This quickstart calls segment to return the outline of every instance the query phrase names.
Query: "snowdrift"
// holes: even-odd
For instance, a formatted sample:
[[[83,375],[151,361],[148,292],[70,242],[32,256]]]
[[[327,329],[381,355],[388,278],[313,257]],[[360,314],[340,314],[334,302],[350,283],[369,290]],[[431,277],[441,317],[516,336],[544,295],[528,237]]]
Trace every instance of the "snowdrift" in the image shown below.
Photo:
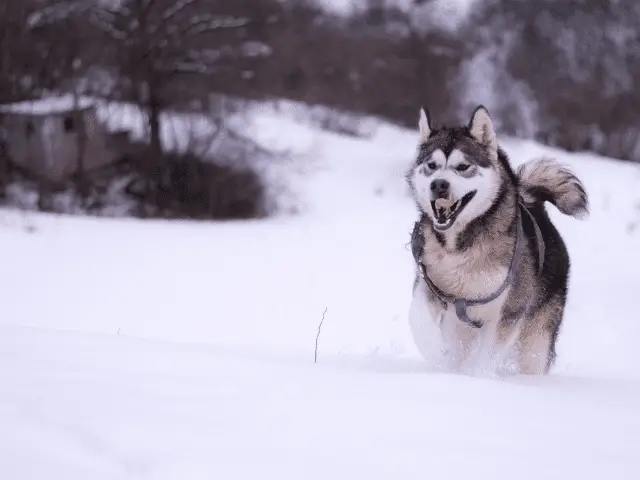
[[[506,138],[502,142],[514,165],[544,152],[570,165],[584,181],[591,199],[592,215],[586,222],[570,219],[549,208],[569,247],[573,268],[565,325],[560,336],[557,368],[545,379],[492,379],[436,374],[426,371],[413,345],[407,322],[413,271],[408,243],[415,212],[402,177],[415,151],[416,133],[378,122],[365,139],[325,132],[281,111],[257,107],[247,129],[263,146],[288,152],[279,172],[295,192],[301,213],[252,222],[198,223],[86,218],[0,211],[0,259],[3,269],[0,338],[0,468],[3,478],[91,479],[330,478],[506,478],[640,478],[640,420],[640,318],[629,300],[637,297],[640,235],[640,172],[636,166],[583,154],[569,154]],[[320,339],[318,364],[313,363],[315,333],[325,307],[327,311]]]

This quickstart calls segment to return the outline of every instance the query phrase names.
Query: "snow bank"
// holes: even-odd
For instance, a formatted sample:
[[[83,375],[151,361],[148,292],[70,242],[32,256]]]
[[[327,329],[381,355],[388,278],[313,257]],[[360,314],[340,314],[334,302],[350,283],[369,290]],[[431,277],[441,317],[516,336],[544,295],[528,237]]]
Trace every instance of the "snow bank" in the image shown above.
[[[640,478],[640,349],[636,347],[640,324],[626,299],[637,295],[640,202],[638,166],[580,154],[573,155],[505,138],[504,145],[515,164],[549,152],[573,168],[584,181],[592,203],[592,218],[581,222],[550,211],[568,245],[573,266],[566,320],[560,336],[557,367],[547,379],[492,379],[436,374],[425,371],[406,324],[414,272],[407,244],[415,212],[402,177],[415,151],[416,133],[379,123],[369,138],[348,137],[320,130],[265,108],[245,127],[262,145],[288,151],[282,172],[304,200],[300,214],[250,222],[201,223],[96,219],[0,211],[0,261],[3,267],[0,325],[0,468],[7,478],[122,479],[279,478],[510,478]],[[327,307],[319,345],[319,364],[312,364],[318,322]]]

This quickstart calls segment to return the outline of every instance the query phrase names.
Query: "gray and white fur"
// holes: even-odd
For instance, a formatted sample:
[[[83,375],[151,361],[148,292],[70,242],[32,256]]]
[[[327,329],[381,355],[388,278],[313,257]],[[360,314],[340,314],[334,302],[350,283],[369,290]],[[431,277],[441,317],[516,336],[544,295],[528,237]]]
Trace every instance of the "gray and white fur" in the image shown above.
[[[499,146],[491,118],[487,110],[480,105],[473,113],[467,126],[433,128],[428,114],[423,108],[420,112],[419,131],[420,138],[417,157],[406,176],[420,215],[412,233],[412,249],[416,265],[410,320],[416,344],[425,357],[453,371],[466,371],[479,368],[499,373],[507,370],[534,375],[547,374],[554,363],[557,341],[567,297],[570,260],[565,243],[546,212],[545,202],[553,203],[563,214],[583,218],[588,212],[587,194],[579,179],[568,169],[549,159],[530,161],[514,172],[505,153]],[[513,277],[499,296],[486,304],[467,307],[467,316],[482,325],[479,329],[460,320],[453,305],[437,295],[424,278],[425,273],[431,284],[450,297],[473,300],[490,297],[502,287],[512,269]],[[521,221],[521,251],[514,269],[511,268]]]

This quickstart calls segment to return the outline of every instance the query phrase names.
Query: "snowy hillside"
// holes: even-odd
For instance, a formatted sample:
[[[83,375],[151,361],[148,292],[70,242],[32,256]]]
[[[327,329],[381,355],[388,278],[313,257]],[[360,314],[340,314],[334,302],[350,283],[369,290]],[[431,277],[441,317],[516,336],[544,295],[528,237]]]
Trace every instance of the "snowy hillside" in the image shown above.
[[[0,348],[0,471],[6,479],[155,479],[426,479],[640,478],[640,317],[634,305],[640,268],[640,170],[635,165],[549,150],[531,143],[507,140],[503,144],[515,164],[545,152],[572,166],[585,183],[593,205],[590,219],[580,222],[551,212],[569,247],[573,265],[566,322],[560,336],[558,365],[548,379],[491,379],[429,373],[424,369],[410,337],[407,316],[414,273],[407,244],[415,213],[402,177],[415,149],[416,133],[381,124],[367,140],[318,131],[297,120],[264,108],[248,128],[265,146],[290,152],[283,169],[305,207],[299,215],[252,222],[202,223],[91,219],[0,211],[0,260],[3,266]],[[313,361],[316,330],[326,307],[317,365]]]
[[[420,3],[413,0],[387,0],[386,4],[395,6],[406,11],[410,11],[415,14],[427,11],[432,15],[432,20],[437,22],[442,26],[455,28],[465,17],[476,0],[432,0]],[[330,12],[343,15],[351,13],[357,9],[365,7],[365,3],[357,0],[316,0],[320,5]]]

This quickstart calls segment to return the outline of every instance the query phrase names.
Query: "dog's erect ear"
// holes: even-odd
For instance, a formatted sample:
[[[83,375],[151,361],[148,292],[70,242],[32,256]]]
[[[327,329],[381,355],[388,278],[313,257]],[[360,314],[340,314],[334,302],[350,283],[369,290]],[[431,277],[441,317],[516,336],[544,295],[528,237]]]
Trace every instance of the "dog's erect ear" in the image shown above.
[[[497,139],[492,120],[487,109],[481,105],[476,108],[473,113],[468,127],[472,137],[478,142],[490,150],[489,151],[497,157]]]
[[[420,110],[419,119],[420,144],[427,141],[432,131],[429,113],[423,106]]]

